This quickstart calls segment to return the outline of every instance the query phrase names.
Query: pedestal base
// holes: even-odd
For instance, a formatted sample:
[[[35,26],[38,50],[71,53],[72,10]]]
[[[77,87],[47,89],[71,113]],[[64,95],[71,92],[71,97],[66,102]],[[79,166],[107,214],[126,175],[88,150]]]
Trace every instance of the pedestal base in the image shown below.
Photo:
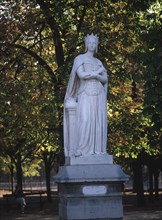
[[[78,165],[95,164],[113,164],[113,156],[106,153],[102,154],[95,154],[91,156],[84,156],[74,157],[76,156],[66,157],[65,160],[65,165]]]
[[[119,220],[123,219],[123,211],[122,198],[123,184],[129,177],[123,173],[119,165],[100,164],[82,165],[65,166],[61,167],[58,173],[54,178],[58,184],[60,201],[59,208],[59,212],[60,220],[92,220],[96,219],[109,220]]]

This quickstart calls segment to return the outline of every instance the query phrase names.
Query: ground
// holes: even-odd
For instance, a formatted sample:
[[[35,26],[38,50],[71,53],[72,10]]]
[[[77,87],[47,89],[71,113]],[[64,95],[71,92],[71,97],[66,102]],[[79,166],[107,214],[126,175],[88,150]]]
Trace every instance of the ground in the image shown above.
[[[59,220],[58,213],[58,197],[55,195],[53,198],[53,202],[49,204],[46,200],[46,196],[42,197],[41,204],[40,203],[40,197],[38,196],[31,196],[27,198],[27,206],[24,214],[21,214],[21,213],[18,207],[13,204],[10,206],[6,207],[6,202],[1,196],[0,201],[0,220]],[[150,203],[147,196],[146,197],[146,205],[141,207],[138,207],[136,203],[136,197],[134,194],[130,193],[123,196],[124,212],[124,220],[162,220],[162,196],[159,197],[159,199],[154,201],[154,203]]]

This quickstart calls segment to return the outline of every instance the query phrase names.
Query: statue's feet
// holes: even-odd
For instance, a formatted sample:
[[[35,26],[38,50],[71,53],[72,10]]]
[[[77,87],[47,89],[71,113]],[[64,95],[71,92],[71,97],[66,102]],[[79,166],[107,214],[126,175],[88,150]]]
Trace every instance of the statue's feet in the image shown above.
[[[75,157],[79,157],[82,156],[82,152],[79,150],[78,149],[75,153]]]

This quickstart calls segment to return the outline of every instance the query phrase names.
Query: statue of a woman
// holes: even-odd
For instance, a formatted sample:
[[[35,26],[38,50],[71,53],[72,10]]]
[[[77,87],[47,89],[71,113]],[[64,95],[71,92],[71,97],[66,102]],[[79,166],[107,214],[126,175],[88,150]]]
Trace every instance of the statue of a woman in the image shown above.
[[[85,42],[86,52],[77,56],[74,61],[74,62],[68,85],[65,97],[64,105],[67,106],[76,106],[76,115],[74,129],[75,133],[73,139],[75,139],[75,146],[72,155],[76,157],[83,156],[87,156],[97,154],[102,154],[106,153],[107,131],[107,72],[103,65],[101,61],[94,56],[94,54],[97,50],[98,46],[98,39],[97,35],[90,34],[85,37]],[[65,156],[69,156],[69,125],[67,119],[67,111],[65,106],[64,112],[64,144]]]

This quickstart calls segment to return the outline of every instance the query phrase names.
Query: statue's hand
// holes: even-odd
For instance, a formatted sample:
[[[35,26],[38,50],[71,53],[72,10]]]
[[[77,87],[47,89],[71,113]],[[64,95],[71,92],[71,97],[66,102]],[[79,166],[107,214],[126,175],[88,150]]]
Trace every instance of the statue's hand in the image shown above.
[[[105,68],[104,67],[100,67],[97,71],[98,74],[101,75],[102,75],[105,70]]]
[[[94,78],[98,80],[102,83],[106,83],[107,81],[107,73],[106,69],[101,67],[99,70],[94,72]]]
[[[76,108],[77,104],[76,99],[72,98],[69,98],[65,100],[65,108]]]

